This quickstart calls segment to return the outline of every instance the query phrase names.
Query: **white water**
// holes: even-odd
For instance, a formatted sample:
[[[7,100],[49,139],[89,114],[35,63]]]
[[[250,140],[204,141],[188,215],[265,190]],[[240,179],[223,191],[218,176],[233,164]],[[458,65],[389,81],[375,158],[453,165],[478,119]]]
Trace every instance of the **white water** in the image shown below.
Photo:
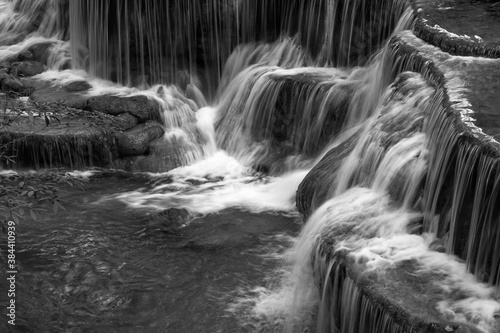
[[[295,214],[295,190],[309,170],[302,170],[277,177],[263,177],[255,173],[221,150],[210,157],[188,166],[178,168],[166,173],[153,176],[160,178],[155,182],[159,184],[150,189],[120,194],[116,198],[135,208],[152,208],[160,210],[171,208],[183,208],[193,213],[206,214],[219,212],[227,208],[238,208],[255,213],[270,211],[291,214]],[[161,182],[166,177],[167,181]]]
[[[183,208],[195,214],[211,214],[230,208],[237,208],[257,213],[270,211],[285,214],[295,214],[295,191],[309,170],[297,170],[274,177],[258,175],[249,166],[257,149],[266,148],[265,142],[255,143],[243,127],[252,125],[255,120],[266,116],[256,103],[258,95],[263,95],[277,77],[295,79],[309,74],[318,81],[329,83],[346,79],[359,84],[360,92],[351,100],[362,112],[349,114],[348,128],[363,121],[360,138],[356,147],[340,168],[330,191],[331,197],[310,217],[294,246],[284,258],[287,262],[277,272],[278,279],[267,287],[259,286],[230,305],[230,311],[237,312],[244,306],[248,321],[274,320],[279,323],[286,321],[288,330],[298,329],[296,321],[310,317],[320,296],[315,283],[312,258],[318,239],[329,237],[338,239],[331,251],[348,250],[353,258],[383,279],[385,271],[410,260],[420,274],[438,276],[435,281],[441,299],[433,305],[446,319],[474,325],[485,332],[492,332],[500,312],[500,305],[492,288],[478,282],[455,257],[434,251],[436,239],[434,234],[417,235],[408,233],[423,215],[418,209],[419,185],[426,172],[426,137],[419,131],[411,132],[386,151],[382,146],[389,130],[384,130],[384,122],[404,125],[401,133],[422,121],[433,92],[418,79],[410,79],[408,85],[418,92],[393,104],[387,92],[381,99],[383,85],[376,82],[381,77],[376,73],[384,69],[381,63],[374,62],[370,68],[359,68],[354,70],[301,68],[312,63],[291,38],[272,44],[244,45],[237,49],[229,59],[219,93],[219,104],[209,107],[194,85],[191,98],[175,87],[154,86],[147,90],[126,87],[89,76],[81,71],[57,71],[61,60],[53,60],[54,71],[47,71],[35,78],[52,80],[62,85],[82,78],[92,85],[89,95],[111,94],[125,96],[143,94],[160,102],[166,132],[165,142],[185,141],[193,147],[188,164],[163,174],[151,175],[153,186],[120,194],[104,200],[120,200],[135,209],[157,210]],[[233,107],[242,113],[243,121],[221,130],[231,132],[230,154],[217,145],[215,123],[221,117],[218,110]],[[40,36],[0,49],[0,60],[27,48],[34,43],[47,40]],[[395,181],[406,190],[402,203],[395,203],[388,191]],[[62,42],[55,51],[63,60],[67,52],[67,46]],[[276,97],[269,95],[266,104],[272,103]],[[313,126],[307,133],[320,129]],[[5,8],[5,2],[0,2],[0,9]],[[74,173],[87,178],[87,174]],[[302,110],[306,117],[309,110]]]

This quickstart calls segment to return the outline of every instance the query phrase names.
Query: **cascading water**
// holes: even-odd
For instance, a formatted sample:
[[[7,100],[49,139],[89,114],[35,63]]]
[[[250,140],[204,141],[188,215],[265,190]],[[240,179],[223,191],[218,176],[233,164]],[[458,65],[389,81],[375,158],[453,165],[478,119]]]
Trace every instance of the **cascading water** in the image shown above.
[[[390,36],[411,39],[412,11],[404,0],[308,0],[98,1],[0,1],[0,61],[9,62],[22,52],[46,43],[44,63],[49,69],[34,79],[58,85],[85,80],[91,88],[80,95],[90,99],[105,95],[130,98],[141,96],[156,101],[165,134],[149,150],[148,161],[160,171],[167,171],[173,160],[178,167],[163,173],[131,175],[115,190],[113,181],[128,177],[116,171],[109,182],[105,171],[92,171],[96,190],[82,199],[95,211],[84,208],[95,231],[89,234],[64,216],[65,226],[83,233],[80,239],[62,229],[42,237],[47,244],[58,243],[47,252],[66,251],[67,261],[57,267],[54,281],[38,281],[36,269],[22,282],[35,283],[42,291],[32,298],[41,303],[48,293],[56,306],[70,304],[78,319],[57,318],[42,326],[64,330],[105,328],[162,331],[305,331],[354,333],[466,331],[495,332],[499,329],[500,234],[498,200],[500,193],[500,159],[467,141],[446,106],[449,98],[457,108],[466,105],[459,92],[445,86],[439,70],[423,62],[416,51],[410,58],[400,57],[398,40],[385,43]],[[155,211],[167,217],[168,227],[145,225],[137,216]],[[297,217],[295,205],[307,220],[296,239],[286,221]],[[197,319],[187,320],[176,309],[179,303]],[[166,234],[168,246],[153,236],[151,230]],[[160,300],[146,292],[136,295],[138,289],[166,294]],[[119,226],[127,242],[116,239],[113,228]],[[37,325],[29,317],[22,322],[29,330]],[[220,263],[225,254],[233,261],[229,268]],[[22,251],[31,252],[45,252],[33,244]],[[259,282],[248,281],[241,271],[251,273]],[[138,322],[127,317],[131,311],[139,312]],[[136,251],[143,244],[152,252],[142,254]],[[144,307],[159,309],[157,313],[142,313]],[[106,265],[107,256],[123,263]],[[109,225],[98,220],[109,213]],[[184,275],[196,282],[185,284]],[[166,268],[158,254],[167,258]],[[27,232],[33,238],[39,230]],[[118,210],[115,217],[108,207]]]

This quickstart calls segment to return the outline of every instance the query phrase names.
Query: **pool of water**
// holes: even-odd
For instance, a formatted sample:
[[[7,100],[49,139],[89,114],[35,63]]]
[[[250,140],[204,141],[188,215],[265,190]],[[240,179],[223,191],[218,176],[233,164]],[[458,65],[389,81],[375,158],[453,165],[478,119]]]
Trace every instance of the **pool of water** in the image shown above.
[[[61,201],[66,210],[49,217],[46,222],[23,221],[17,228],[17,313],[16,330],[30,332],[251,332],[257,331],[255,324],[233,311],[228,311],[235,299],[243,297],[246,292],[269,284],[280,265],[282,255],[289,247],[300,226],[298,218],[290,214],[267,212],[256,214],[240,209],[227,208],[217,213],[177,219],[157,215],[158,210],[150,208],[132,208],[121,200],[116,199],[116,195],[147,186],[148,179],[145,175],[121,173],[92,178],[83,188],[62,188]],[[260,322],[258,331],[276,331],[276,322]],[[0,289],[7,290],[6,280],[1,278]],[[8,329],[6,321],[1,322]]]

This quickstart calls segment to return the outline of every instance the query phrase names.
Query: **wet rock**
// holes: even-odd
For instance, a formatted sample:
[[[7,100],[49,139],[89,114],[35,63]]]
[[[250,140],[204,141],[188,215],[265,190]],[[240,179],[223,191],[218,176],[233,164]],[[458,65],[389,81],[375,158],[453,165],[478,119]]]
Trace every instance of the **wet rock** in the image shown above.
[[[116,116],[115,117],[115,123],[116,127],[122,130],[127,130],[132,128],[138,124],[138,119],[130,113],[126,112],[127,113],[122,113]]]
[[[183,225],[187,222],[192,218],[191,214],[187,210],[183,209],[171,208],[162,211],[152,216],[150,220],[150,224],[155,224],[153,225],[159,224],[161,229],[165,231],[169,231],[177,228]]]
[[[449,298],[439,286],[443,278],[432,272],[421,271],[415,262],[409,260],[401,262],[385,271],[383,277],[366,269],[364,262],[353,260],[344,250],[333,254],[335,247],[330,243],[322,243],[327,239],[323,238],[318,242],[320,256],[315,258],[315,267],[319,267],[317,272],[329,272],[315,277],[323,299],[319,301],[320,307],[319,312],[326,314],[321,323],[322,327],[350,327],[353,332],[363,332],[364,328],[361,323],[369,323],[367,327],[386,327],[381,332],[391,332],[389,331],[428,333],[463,332],[477,333],[481,331],[470,324],[461,324],[452,322],[437,311],[439,301]],[[460,293],[455,290],[451,297],[460,298]],[[344,296],[340,299],[336,299],[339,294]],[[376,330],[369,332],[380,332]]]
[[[11,68],[11,73],[16,76],[25,77],[33,76],[41,73],[45,71],[44,66],[42,63],[35,61],[24,61],[22,62],[14,63]]]
[[[33,53],[28,50],[23,50],[25,51],[21,51],[17,56],[17,60],[20,61],[30,61],[35,60]]]
[[[111,132],[96,126],[89,126],[89,120],[82,117],[71,117],[67,118],[63,115],[58,115],[60,122],[50,121],[48,126],[45,117],[40,117],[36,115],[31,120],[26,117],[18,117],[11,125],[0,130],[0,145],[6,144],[6,152],[15,156],[16,167],[45,168],[64,166],[74,168],[80,168],[92,166],[104,166],[109,164],[116,155],[116,150]]]
[[[186,154],[189,150],[186,146],[181,143],[176,142],[172,142],[162,137],[149,142],[148,155],[131,156],[123,157],[114,161],[113,160],[112,168],[122,169],[129,172],[166,172],[186,164]]]
[[[113,115],[117,115],[121,113],[128,112],[138,118],[140,122],[144,122],[148,120],[160,120],[159,106],[158,102],[142,95],[128,97],[107,95],[102,95],[89,98],[88,103],[88,108],[97,111]]]
[[[162,126],[156,122],[149,122],[144,124],[140,124],[129,130],[119,133],[115,133],[116,142],[119,156],[123,157],[128,156],[142,155],[147,153],[149,149],[149,143],[153,140],[161,137],[164,133]]]
[[[27,50],[33,54],[33,59],[45,65],[47,65],[47,63],[51,53],[51,48],[54,44],[51,42],[40,42],[42,43],[37,43],[30,46]]]
[[[37,90],[44,89],[53,86],[53,83],[49,81],[37,79],[35,79],[31,77],[21,77],[19,79],[25,87],[26,87],[32,90],[32,92],[36,91]]]
[[[75,92],[88,90],[92,88],[92,86],[87,82],[83,80],[79,80],[81,81],[75,81],[68,83],[65,87],[65,89],[69,92]]]
[[[87,105],[87,101],[88,97],[85,96],[76,92],[69,92],[61,86],[54,85],[41,89],[36,90],[30,97],[30,99],[36,102],[47,103],[56,103],[79,109],[86,109]]]
[[[7,71],[3,70],[0,70],[0,85],[3,81],[4,80],[10,77],[10,76]]]
[[[152,170],[155,172],[165,172],[186,164],[186,154],[188,149],[185,145],[180,142],[176,141],[172,142],[164,139],[165,138],[158,138],[150,143],[150,159],[155,161],[151,165]]]
[[[331,193],[329,192],[332,188],[336,181],[336,175],[338,170],[342,164],[343,160],[350,154],[356,143],[358,136],[354,135],[346,141],[331,149],[313,168],[306,176],[298,187],[296,194],[296,207],[306,220],[311,215],[313,211],[326,201]]]
[[[0,72],[0,82],[1,90],[4,92],[13,92],[22,93],[25,89],[25,88],[21,81],[17,78],[7,74],[1,74]]]

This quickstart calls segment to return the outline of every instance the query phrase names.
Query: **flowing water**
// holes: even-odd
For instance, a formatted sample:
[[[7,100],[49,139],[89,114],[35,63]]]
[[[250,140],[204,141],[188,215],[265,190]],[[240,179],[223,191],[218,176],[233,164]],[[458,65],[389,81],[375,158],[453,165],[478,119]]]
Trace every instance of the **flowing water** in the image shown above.
[[[257,214],[237,209],[223,209],[217,214],[197,214],[186,223],[155,215],[152,209],[136,209],[115,198],[116,193],[147,188],[154,178],[143,175],[129,175],[117,173],[96,173],[83,190],[64,189],[60,200],[67,209],[44,222],[36,224],[24,223],[19,226],[17,258],[19,265],[18,293],[17,297],[19,318],[16,325],[19,331],[47,332],[111,331],[116,332],[215,332],[254,331],[241,326],[237,317],[228,315],[227,306],[240,290],[251,290],[257,285],[265,285],[299,226],[297,217],[263,212]]]
[[[408,72],[417,60],[398,59],[383,41],[411,27],[413,16],[405,1],[299,1],[94,1],[0,1],[0,60],[5,60],[39,42],[51,43],[47,70],[35,78],[64,84],[84,78],[92,87],[86,94],[145,95],[160,102],[165,146],[178,145],[185,149],[178,168],[161,173],[128,173],[117,170],[94,169],[70,174],[86,180],[83,189],[62,187],[61,200],[66,209],[40,223],[25,221],[18,226],[18,331],[209,332],[405,332],[409,329],[368,299],[358,283],[367,276],[377,289],[396,296],[420,284],[423,295],[405,295],[408,308],[433,321],[436,317],[484,332],[494,332],[499,327],[498,276],[497,229],[498,161],[477,156],[463,144],[456,156],[451,154],[458,136],[442,111],[443,93],[426,72]],[[474,232],[464,261],[453,255],[461,204],[471,190],[462,189],[472,178],[479,179],[470,219]],[[457,180],[452,181],[453,201],[447,212],[442,206],[440,193],[450,190],[447,172],[456,161]],[[407,285],[387,286],[399,268],[412,275]],[[446,242],[438,232],[443,221],[452,225]],[[481,170],[468,173],[474,156]],[[350,261],[355,273],[346,274],[345,262]],[[296,204],[309,219],[303,222],[296,208]],[[13,173],[3,171],[0,175],[5,180]],[[488,278],[481,278],[480,263]]]

